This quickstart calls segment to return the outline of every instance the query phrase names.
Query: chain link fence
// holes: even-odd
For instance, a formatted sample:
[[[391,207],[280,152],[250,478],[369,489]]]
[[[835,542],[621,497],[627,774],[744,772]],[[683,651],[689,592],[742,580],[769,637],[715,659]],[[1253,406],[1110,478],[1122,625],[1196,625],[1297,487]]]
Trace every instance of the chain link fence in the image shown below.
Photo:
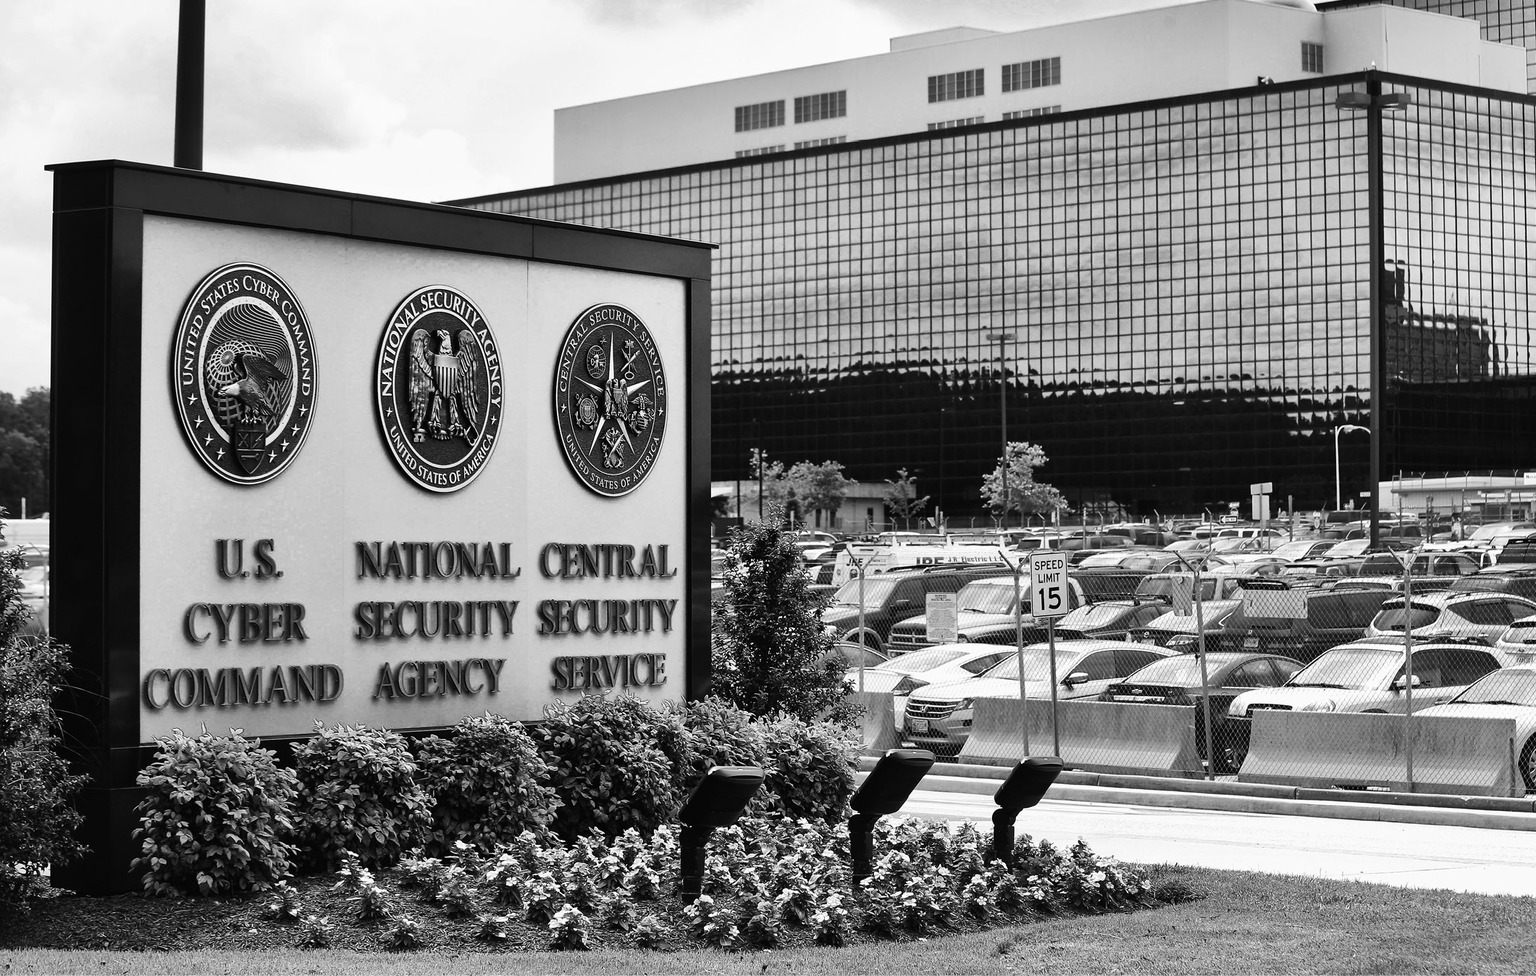
[[[1328,788],[1518,796],[1536,787],[1536,604],[1498,581],[1495,574],[1454,572],[1439,554],[1371,555],[1372,572],[1342,577],[1222,572],[1149,574],[1129,599],[1091,604],[1074,614],[1103,617],[1113,602],[1141,615],[1137,623],[1109,639],[1084,635],[1072,616],[1027,628],[1028,645],[975,679],[928,681],[920,671],[906,676],[896,729],[903,742],[962,760],[1014,762],[1028,755],[1060,755],[1071,767],[1103,771],[1214,778]],[[1396,572],[1385,573],[1380,555],[1390,560]]]

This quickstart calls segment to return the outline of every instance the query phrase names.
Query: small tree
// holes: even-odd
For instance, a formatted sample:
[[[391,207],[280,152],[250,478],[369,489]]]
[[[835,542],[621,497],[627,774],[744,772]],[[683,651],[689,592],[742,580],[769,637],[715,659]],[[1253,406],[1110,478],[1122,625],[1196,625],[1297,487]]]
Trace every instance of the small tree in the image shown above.
[[[900,518],[906,528],[911,518],[918,517],[926,507],[930,496],[917,497],[915,480],[905,468],[897,470],[898,480],[885,479],[886,488],[884,496],[886,507],[893,519]]]
[[[991,509],[1004,517],[1013,512],[1024,514],[1048,514],[1066,506],[1066,500],[1060,491],[1048,484],[1034,480],[1034,470],[1049,462],[1041,447],[1029,442],[1009,442],[1007,446],[1008,482],[1006,499],[1002,486],[1003,460],[983,479],[982,496]]]
[[[790,468],[786,477],[798,499],[802,512],[817,511],[828,513],[830,526],[841,507],[848,491],[853,482],[843,475],[843,465],[829,460],[818,464],[803,460]]]
[[[62,727],[53,703],[69,671],[68,648],[48,637],[26,634],[29,612],[22,600],[20,572],[24,565],[19,551],[13,547],[0,550],[0,917],[25,907],[25,898],[30,890],[46,888],[45,869],[72,860],[82,850],[72,835],[81,818],[73,805],[86,777],[71,774],[62,755]]]
[[[754,715],[788,714],[811,722],[831,715],[846,718],[849,692],[840,666],[829,658],[834,639],[823,631],[820,616],[830,597],[811,591],[796,549],[782,527],[782,513],[776,510],[764,523],[748,523],[732,532],[725,559],[723,600],[716,606],[712,693]]]

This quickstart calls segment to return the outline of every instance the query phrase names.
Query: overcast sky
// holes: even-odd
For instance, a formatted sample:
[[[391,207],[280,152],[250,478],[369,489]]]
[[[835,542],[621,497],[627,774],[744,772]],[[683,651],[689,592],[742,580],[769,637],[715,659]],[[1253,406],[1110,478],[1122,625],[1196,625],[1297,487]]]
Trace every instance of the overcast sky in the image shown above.
[[[1176,2],[1172,0],[481,0],[208,0],[204,169],[210,172],[416,200],[442,200],[545,185],[552,181],[552,113],[559,107],[884,52],[891,36],[957,25],[1007,30]],[[173,157],[177,0],[0,0],[0,359],[0,390],[16,394],[49,383],[51,175],[42,170],[47,163],[109,158],[170,165]]]

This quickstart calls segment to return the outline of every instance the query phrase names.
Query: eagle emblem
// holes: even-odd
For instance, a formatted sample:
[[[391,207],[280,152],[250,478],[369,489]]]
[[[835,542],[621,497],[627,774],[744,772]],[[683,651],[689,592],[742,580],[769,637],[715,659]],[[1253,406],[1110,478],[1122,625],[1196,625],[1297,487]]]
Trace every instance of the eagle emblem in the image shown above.
[[[447,329],[436,330],[436,351],[429,354],[427,350],[433,341],[427,330],[419,329],[413,333],[410,366],[410,400],[414,442],[422,443],[428,435],[439,440],[462,437],[472,440],[478,436],[477,421],[481,394],[478,388],[479,376],[476,348],[472,335],[467,340],[461,330],[456,353],[451,332]]]
[[[315,360],[309,325],[295,296],[283,281],[267,269],[252,264],[232,264],[211,272],[190,295],[177,329],[173,357],[173,377],[182,427],[195,454],[214,472],[229,482],[254,486],[274,477],[290,463],[307,437],[314,398]]]
[[[376,401],[386,448],[405,475],[424,489],[449,493],[465,486],[481,472],[499,435],[502,404],[501,363],[493,334],[477,307],[466,295],[448,286],[432,286],[415,291],[396,307],[383,333],[376,370]]]

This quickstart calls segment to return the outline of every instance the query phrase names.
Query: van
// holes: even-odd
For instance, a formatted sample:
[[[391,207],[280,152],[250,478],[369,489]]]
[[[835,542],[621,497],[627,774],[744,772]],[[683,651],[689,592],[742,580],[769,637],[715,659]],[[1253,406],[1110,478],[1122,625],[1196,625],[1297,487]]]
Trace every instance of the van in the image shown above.
[[[1306,613],[1305,617],[1248,616],[1241,632],[1233,635],[1232,649],[1279,654],[1306,663],[1330,648],[1360,639],[1386,600],[1399,597],[1393,590],[1384,589],[1352,590],[1301,591]]]

